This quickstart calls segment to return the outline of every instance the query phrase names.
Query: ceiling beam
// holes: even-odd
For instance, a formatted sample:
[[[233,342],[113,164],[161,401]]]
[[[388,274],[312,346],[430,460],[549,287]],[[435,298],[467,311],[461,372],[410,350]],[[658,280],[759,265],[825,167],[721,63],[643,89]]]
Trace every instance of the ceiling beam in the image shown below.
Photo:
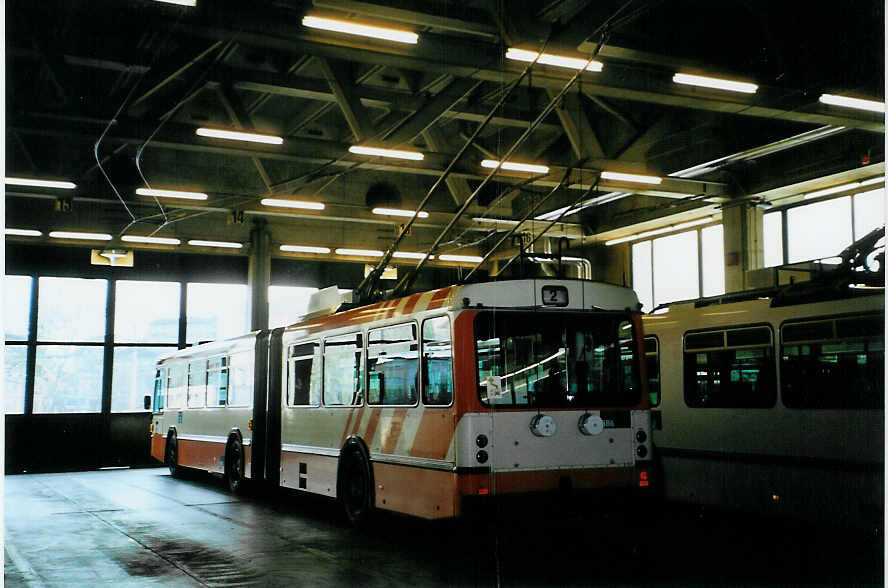
[[[330,88],[354,137],[356,143],[360,143],[376,135],[366,111],[360,101],[357,93],[353,91],[353,82],[348,72],[349,67],[347,63],[321,58],[318,62]]]
[[[430,149],[435,152],[447,152],[454,153],[458,150],[438,126],[432,126],[421,132]],[[455,204],[461,207],[472,193],[472,190],[465,178],[455,176],[451,174],[444,180]]]
[[[570,143],[576,160],[581,160],[591,158],[606,158],[604,152],[582,106],[579,96],[576,92],[571,92],[564,95],[560,103],[555,109],[558,118]],[[553,88],[547,88],[546,92],[551,101],[559,92]]]
[[[250,131],[255,130],[254,125],[250,116],[239,97],[230,86],[222,86],[217,91],[220,101],[228,114],[233,125],[240,130]],[[254,156],[251,160],[268,192],[272,191],[272,182],[268,173],[260,159]]]
[[[462,101],[482,83],[481,81],[464,78],[454,80],[447,86],[446,91],[442,91],[414,113],[407,121],[390,136],[386,138],[386,142],[393,145],[408,143],[433,125],[447,112],[457,104]]]

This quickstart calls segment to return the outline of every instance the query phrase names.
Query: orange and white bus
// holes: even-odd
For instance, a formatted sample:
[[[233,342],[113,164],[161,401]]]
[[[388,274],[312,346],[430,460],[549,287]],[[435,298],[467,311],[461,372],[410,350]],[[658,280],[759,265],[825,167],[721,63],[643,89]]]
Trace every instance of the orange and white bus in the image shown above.
[[[340,499],[350,520],[359,522],[376,507],[431,519],[460,516],[464,498],[565,489],[612,489],[645,492],[650,490],[651,431],[649,397],[645,391],[641,323],[638,301],[632,289],[591,281],[526,279],[449,287],[334,313],[320,311],[291,326],[180,350],[158,362],[152,429],[152,455],[176,473],[182,466],[224,474],[234,490],[248,479]],[[319,301],[332,294],[329,289],[319,292]]]

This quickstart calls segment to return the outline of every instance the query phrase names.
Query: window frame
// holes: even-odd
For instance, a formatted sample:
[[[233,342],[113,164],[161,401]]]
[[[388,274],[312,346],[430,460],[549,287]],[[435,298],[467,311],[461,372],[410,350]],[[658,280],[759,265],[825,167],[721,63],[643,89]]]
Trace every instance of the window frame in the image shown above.
[[[328,335],[319,340],[321,352],[320,356],[321,360],[321,401],[319,406],[336,409],[361,407],[365,405],[367,375],[366,352],[367,346],[365,342],[369,341],[368,336],[364,334],[363,330],[356,331],[333,335]],[[331,339],[344,338],[344,337],[356,336],[361,338],[360,356],[358,359],[358,366],[361,371],[360,375],[361,391],[361,399],[360,403],[352,404],[327,404],[327,370],[326,372],[327,363],[326,359],[327,341]]]
[[[322,339],[319,337],[315,339],[301,340],[290,342],[283,346],[285,352],[283,355],[284,366],[283,373],[284,380],[283,399],[283,406],[287,409],[307,409],[323,407],[323,352]],[[289,404],[290,367],[291,363],[297,361],[289,356],[291,349],[297,346],[311,344],[317,345],[315,349],[320,350],[318,360],[321,364],[320,371],[320,388],[319,402],[316,404],[309,403],[305,404]],[[309,380],[309,402],[311,399],[311,380]],[[315,356],[313,353],[311,361],[315,362]],[[311,379],[311,372],[309,376]]]
[[[783,330],[786,325],[796,325],[808,323],[831,322],[832,334],[832,339],[802,339],[794,341],[790,341],[789,345],[796,345],[817,343],[842,342],[860,340],[868,341],[867,336],[839,338],[837,322],[843,319],[872,317],[878,319],[880,317],[884,335],[884,326],[885,314],[877,311],[860,311],[848,313],[816,315],[800,318],[789,318],[782,321],[778,326],[780,355],[777,359],[778,375],[778,391],[780,395],[780,403],[783,408],[793,411],[807,410],[812,411],[861,411],[884,410],[884,379],[882,380],[883,390],[883,408],[879,409],[860,407],[843,408],[845,407],[791,406],[786,404],[783,389],[783,351],[784,345]]]
[[[453,358],[454,360],[454,353],[453,320],[449,314],[445,313],[426,317],[422,319],[420,326],[418,335],[420,364],[419,365],[419,377],[420,381],[419,400],[424,407],[433,408],[451,408],[454,404],[456,395]],[[449,404],[425,404],[425,389],[424,385],[425,379],[425,372],[423,359],[425,346],[423,331],[426,322],[441,318],[448,318],[448,323],[451,349],[450,364],[450,372],[451,398]]]
[[[657,400],[656,404],[652,402],[650,404],[651,408],[656,408],[661,406],[662,402],[662,370],[660,364],[660,347],[659,336],[652,334],[645,334],[642,338],[642,358],[646,361],[649,356],[655,357],[658,374],[658,383]],[[656,349],[652,352],[648,352],[645,346],[645,342],[648,338],[655,342]],[[649,387],[650,377],[645,369],[646,383]],[[650,391],[648,388],[648,396],[650,400]]]
[[[774,327],[770,322],[757,322],[734,325],[726,325],[689,329],[682,334],[681,374],[682,382],[681,389],[685,407],[689,409],[744,410],[774,410],[778,405],[778,398],[780,394],[780,385],[778,373],[777,344]],[[686,377],[686,359],[688,354],[725,350],[748,349],[756,349],[759,348],[771,348],[771,372],[773,379],[773,401],[767,406],[695,406],[688,403],[688,393]],[[728,345],[728,331],[767,328],[771,343],[767,346],[761,344],[733,345]],[[687,336],[696,334],[722,332],[722,345],[718,347],[704,347],[688,350],[686,343]]]
[[[365,364],[364,368],[367,385],[365,403],[367,407],[392,408],[406,408],[417,407],[421,404],[422,388],[422,384],[420,371],[421,367],[421,332],[419,329],[419,321],[415,319],[410,320],[367,329],[366,333],[365,358]],[[371,343],[371,333],[406,325],[412,325],[414,330],[414,341],[417,347],[417,356],[415,361],[417,362],[416,375],[416,400],[411,404],[387,404],[383,403],[371,404],[369,401],[370,391],[369,387],[370,383],[369,354]]]
[[[191,410],[206,409],[206,403],[207,380],[208,370],[208,360],[206,358],[187,362],[186,377],[186,399],[185,403],[187,409]],[[203,372],[203,394],[198,395],[203,401],[201,406],[191,406],[192,373],[192,366],[202,362],[204,365]]]

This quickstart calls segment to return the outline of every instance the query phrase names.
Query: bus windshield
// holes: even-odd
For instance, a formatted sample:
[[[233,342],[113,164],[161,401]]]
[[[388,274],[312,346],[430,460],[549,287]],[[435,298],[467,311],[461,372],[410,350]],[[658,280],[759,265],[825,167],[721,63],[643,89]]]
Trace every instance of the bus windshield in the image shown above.
[[[640,393],[634,327],[625,313],[527,313],[498,311],[480,313],[474,320],[479,395],[483,404],[510,407],[554,408],[565,407],[629,406],[639,403]]]

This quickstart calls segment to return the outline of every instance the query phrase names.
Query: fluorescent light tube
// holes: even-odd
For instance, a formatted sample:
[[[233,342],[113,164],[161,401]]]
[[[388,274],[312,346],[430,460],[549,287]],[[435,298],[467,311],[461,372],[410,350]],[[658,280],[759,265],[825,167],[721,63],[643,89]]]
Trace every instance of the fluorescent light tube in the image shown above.
[[[283,143],[283,138],[276,136],[225,130],[200,127],[196,130],[196,134],[201,136],[208,137],[261,143],[279,145]]]
[[[191,7],[195,7],[197,3],[197,0],[154,0],[159,2],[172,4]]]
[[[325,247],[294,245],[281,245],[279,250],[289,252],[302,253],[325,254],[329,254],[331,250]]]
[[[423,259],[427,257],[427,253],[415,252],[397,251],[393,253],[392,257],[396,258],[413,259]],[[428,258],[430,259],[434,259],[434,256],[429,255]]]
[[[819,99],[820,102],[827,104],[876,112],[885,112],[885,106],[884,102],[873,101],[837,95],[826,94],[822,94]]]
[[[371,210],[373,214],[389,216],[410,217],[418,216],[420,218],[428,218],[429,214],[423,211],[418,212],[400,209],[382,208],[377,207]]]
[[[657,229],[647,231],[611,240],[605,242],[605,245],[608,246],[662,234],[667,233],[708,223],[712,221],[713,217],[709,216],[697,220],[680,223]]]
[[[502,169],[540,174],[549,174],[549,166],[511,162],[506,162],[502,163],[497,160],[486,159],[481,161],[481,166],[485,168],[494,168],[501,167]]]
[[[489,218],[483,217],[475,217],[471,220],[481,223],[499,224],[511,226],[515,226],[521,223],[519,221],[508,219]]]
[[[243,247],[243,243],[227,242],[216,241],[202,240],[189,240],[187,245],[209,247],[228,248],[239,249]]]
[[[852,189],[860,186],[861,182],[853,182],[844,184],[823,189],[808,193],[805,193],[803,199],[810,199],[818,197],[837,193]]]
[[[482,262],[483,258],[479,256],[459,255],[444,254],[438,256],[438,259],[444,261],[462,262],[473,263],[477,263]]]
[[[360,155],[377,156],[400,159],[405,159],[409,160],[420,161],[424,159],[424,154],[419,152],[369,147],[365,146],[354,145],[349,148],[349,152]]]
[[[410,44],[418,44],[418,34],[409,31],[359,24],[353,22],[312,16],[305,16],[302,21],[303,26],[335,32],[363,36],[378,39]]]
[[[42,232],[37,230],[26,229],[6,228],[5,233],[6,235],[25,236],[30,236],[37,237],[42,236]]]
[[[139,188],[135,191],[137,195],[146,196],[151,196],[163,198],[173,198],[195,200],[207,200],[208,196],[206,193],[194,192],[175,190],[154,189],[144,188]]]
[[[349,248],[338,248],[334,251],[337,255],[350,256],[356,256],[379,257],[383,256],[383,252],[378,250],[353,249]]]
[[[52,238],[65,239],[92,240],[108,241],[112,239],[111,234],[82,232],[60,231],[51,231],[48,236]]]
[[[281,199],[264,198],[260,203],[265,206],[313,210],[324,210],[326,204],[317,202],[300,201]]]
[[[72,189],[76,188],[76,184],[66,181],[58,181],[24,178],[10,177],[5,177],[5,184],[12,185],[35,187],[57,188],[60,189]]]
[[[509,48],[506,53],[506,58],[526,62],[533,62],[540,55],[537,63],[573,69],[579,69],[584,68],[588,71],[600,72],[603,68],[603,63],[596,61],[590,61],[584,58],[569,57],[545,53],[541,54],[531,51],[513,48]]]
[[[758,86],[752,83],[735,81],[704,76],[676,73],[673,77],[673,82],[677,83],[697,86],[738,92],[751,94],[757,91]]]
[[[658,185],[662,182],[662,178],[653,176],[606,171],[601,171],[601,179],[620,181]]]
[[[129,242],[151,244],[174,245],[178,245],[182,242],[176,238],[172,238],[148,236],[130,235],[123,235],[120,240],[124,242]]]

